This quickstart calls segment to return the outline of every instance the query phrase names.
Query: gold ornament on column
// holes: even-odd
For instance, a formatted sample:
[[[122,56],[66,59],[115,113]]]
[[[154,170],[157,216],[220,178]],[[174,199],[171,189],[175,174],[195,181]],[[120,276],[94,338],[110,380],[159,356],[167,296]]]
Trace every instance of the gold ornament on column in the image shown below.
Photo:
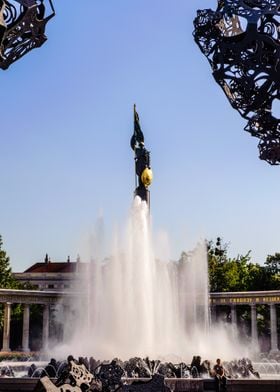
[[[151,185],[153,178],[153,173],[151,169],[149,168],[145,168],[142,173],[141,176],[141,180],[144,185],[146,188]]]

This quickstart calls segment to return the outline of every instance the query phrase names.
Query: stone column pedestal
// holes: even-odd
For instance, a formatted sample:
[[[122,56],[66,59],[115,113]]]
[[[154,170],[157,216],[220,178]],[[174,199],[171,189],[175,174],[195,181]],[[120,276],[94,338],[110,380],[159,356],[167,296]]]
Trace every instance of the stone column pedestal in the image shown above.
[[[251,306],[251,333],[252,343],[257,352],[258,349],[258,340],[257,323],[257,317],[256,306],[257,305],[253,304]]]
[[[278,350],[278,345],[277,326],[276,305],[275,304],[270,304],[270,320],[271,338],[271,353],[276,353],[280,350]]]
[[[231,306],[231,321],[234,327],[235,326],[236,328],[237,324],[237,319],[236,306],[237,305],[233,304]]]
[[[210,325],[215,324],[217,321],[217,312],[216,305],[211,305],[210,310]]]
[[[24,352],[28,352],[30,351],[29,344],[29,334],[30,316],[30,306],[29,304],[25,304],[24,306],[23,319],[23,325],[22,344],[22,349]]]
[[[49,334],[49,320],[50,314],[49,305],[44,305],[43,316],[43,337],[42,341],[43,349],[47,348],[48,344]]]
[[[10,346],[10,328],[11,310],[11,303],[6,303],[5,305],[4,314],[4,318],[3,337],[3,346],[1,351],[4,352],[9,352],[11,351]]]

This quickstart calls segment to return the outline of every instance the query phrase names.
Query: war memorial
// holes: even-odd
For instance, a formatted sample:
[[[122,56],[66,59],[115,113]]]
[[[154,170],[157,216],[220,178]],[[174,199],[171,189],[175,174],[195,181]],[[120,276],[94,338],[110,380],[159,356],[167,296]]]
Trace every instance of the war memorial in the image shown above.
[[[114,252],[106,261],[94,260],[83,269],[83,278],[73,290],[22,290],[0,289],[0,302],[4,307],[2,352],[9,353],[11,349],[11,309],[14,304],[21,304],[23,308],[21,347],[27,358],[30,352],[30,305],[40,305],[42,312],[42,330],[41,353],[25,362],[1,362],[0,392],[17,391],[50,392],[122,391],[131,392],[190,391],[275,392],[280,390],[280,360],[278,336],[277,312],[280,302],[280,290],[209,293],[208,274],[208,256],[206,244],[203,240],[179,262],[165,263],[155,258],[150,225],[151,196],[149,188],[152,182],[151,155],[147,149],[136,106],[133,107],[133,132],[129,143],[134,155],[135,186],[133,205],[128,219],[125,241],[125,253],[117,244]],[[223,90],[232,107],[248,122],[244,129],[259,140],[259,158],[273,165],[280,165],[280,141],[279,120],[272,115],[272,104],[279,99],[279,36],[280,0],[218,0],[216,9],[198,10],[194,22],[193,38],[209,62],[213,77]],[[0,68],[6,70],[30,51],[41,46],[47,39],[45,32],[47,22],[56,14],[51,0],[2,0],[0,4]],[[257,324],[258,315],[257,310],[261,304],[269,311],[269,352],[265,358],[259,351]],[[50,338],[50,322],[51,308],[59,306],[63,321],[62,339],[54,344]],[[238,308],[246,305],[250,310],[250,334],[245,336],[238,329]],[[217,309],[229,308],[231,323],[226,326],[217,320]],[[228,352],[230,359],[223,363],[214,357],[216,352]],[[237,357],[242,347],[246,357]],[[20,377],[14,376],[20,370]]]

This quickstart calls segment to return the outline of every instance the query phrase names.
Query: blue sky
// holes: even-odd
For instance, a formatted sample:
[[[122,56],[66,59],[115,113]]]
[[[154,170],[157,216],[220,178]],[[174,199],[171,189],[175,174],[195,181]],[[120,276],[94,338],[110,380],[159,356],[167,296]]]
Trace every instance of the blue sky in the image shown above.
[[[1,71],[1,154],[0,231],[14,271],[22,271],[34,262],[42,260],[47,251],[53,260],[64,261],[69,254],[74,261],[78,253],[83,253],[81,247],[102,211],[107,233],[117,224],[121,226],[126,218],[131,204],[134,187],[133,156],[129,143],[133,128],[133,104],[136,103],[147,147],[151,152],[154,180],[151,190],[151,203],[153,227],[156,232],[164,230],[169,234],[172,259],[178,258],[182,250],[190,249],[200,237],[213,238],[220,236],[229,243],[232,256],[252,250],[253,261],[263,263],[267,254],[280,251],[279,212],[280,167],[272,167],[258,159],[257,141],[244,131],[245,121],[231,108],[222,91],[212,78],[209,65],[192,39],[193,21],[197,9],[215,7],[216,1],[196,0],[85,0],[79,3],[66,0],[54,1],[57,15],[47,26],[48,42],[41,48],[33,51],[5,71]]]

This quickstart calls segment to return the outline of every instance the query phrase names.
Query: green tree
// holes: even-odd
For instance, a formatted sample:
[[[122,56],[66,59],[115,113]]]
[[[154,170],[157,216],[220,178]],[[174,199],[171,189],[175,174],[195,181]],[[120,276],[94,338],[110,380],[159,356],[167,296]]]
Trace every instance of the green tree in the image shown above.
[[[14,277],[13,278],[12,271],[10,265],[10,261],[5,250],[3,248],[3,244],[2,237],[0,234],[0,288],[18,288],[18,284]]]
[[[3,248],[3,242],[0,234],[0,289],[27,289],[31,290],[35,288],[28,282],[23,284],[19,282],[14,278],[10,264],[10,260],[6,252]],[[11,323],[17,323],[17,325],[22,325],[23,310],[23,306],[20,304],[13,304],[12,308]],[[4,312],[4,308],[2,303],[0,306],[0,328],[4,327],[3,326]],[[31,314],[33,310],[31,307]]]
[[[273,255],[268,255],[266,259],[265,264],[268,269],[270,269],[273,274],[280,274],[280,253],[276,253]]]
[[[218,237],[215,243],[212,240],[208,242],[208,264],[209,282],[210,292],[216,292],[223,291],[224,283],[224,265],[226,261],[227,255],[227,244],[223,244],[220,237]]]
[[[270,255],[268,261],[265,266],[260,266],[259,264],[251,262],[250,250],[244,255],[239,255],[234,258],[229,258],[227,253],[228,249],[228,245],[223,243],[219,236],[215,244],[212,240],[208,242],[208,261],[209,275],[210,291],[214,292],[241,291],[255,291],[279,289],[279,282],[280,277],[275,265],[280,259]]]
[[[227,250],[228,252],[228,244],[224,244],[219,236],[214,244],[213,240],[208,242],[208,263],[209,279],[210,291],[215,292],[238,291],[242,291],[247,289],[248,271],[248,263],[250,259],[250,251],[244,256],[242,255],[232,259],[228,257]]]
[[[0,289],[23,289],[34,290],[35,288],[33,285],[28,282],[22,283],[19,282],[14,278],[10,264],[10,260],[6,252],[3,248],[3,244],[2,237],[0,234]]]
[[[265,267],[264,267],[267,274],[271,276],[270,287],[271,290],[280,290],[280,253],[276,253],[273,255],[268,255],[265,263]]]

